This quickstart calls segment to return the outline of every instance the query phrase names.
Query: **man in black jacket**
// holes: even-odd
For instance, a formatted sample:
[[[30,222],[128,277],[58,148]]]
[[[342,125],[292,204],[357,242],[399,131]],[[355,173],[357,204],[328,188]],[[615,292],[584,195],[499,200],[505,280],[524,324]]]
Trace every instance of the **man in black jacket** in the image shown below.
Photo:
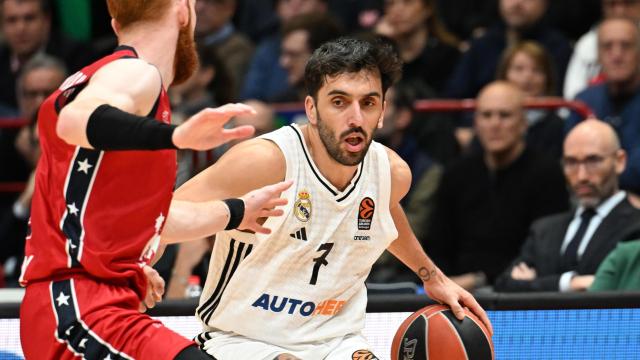
[[[477,106],[474,119],[474,128],[482,150],[465,156],[445,168],[437,193],[429,232],[423,243],[431,257],[445,273],[452,275],[452,279],[467,289],[473,289],[493,282],[518,253],[533,221],[545,216],[569,210],[568,195],[562,170],[557,160],[527,147],[524,139],[527,128],[527,122],[524,116],[524,94],[514,84],[498,81],[485,86],[477,99]]]
[[[546,217],[539,220],[531,226],[529,235],[518,258],[497,279],[495,289],[499,291],[582,291],[589,287],[593,281],[595,272],[606,255],[621,241],[637,238],[640,231],[640,210],[636,209],[628,202],[626,193],[618,188],[618,177],[624,169],[626,161],[626,153],[620,147],[620,143],[611,125],[597,120],[588,120],[579,124],[570,132],[565,140],[563,162],[565,177],[578,202],[578,207],[572,211]]]

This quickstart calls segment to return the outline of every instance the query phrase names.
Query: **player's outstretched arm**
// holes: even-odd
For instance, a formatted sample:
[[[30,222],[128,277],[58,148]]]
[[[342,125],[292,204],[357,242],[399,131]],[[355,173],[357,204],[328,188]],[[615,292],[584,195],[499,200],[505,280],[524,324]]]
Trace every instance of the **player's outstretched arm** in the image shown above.
[[[212,235],[220,231],[233,229],[248,230],[258,233],[269,234],[271,230],[262,226],[260,219],[282,215],[284,210],[277,208],[287,204],[287,200],[280,197],[281,193],[291,186],[292,181],[284,181],[254,190],[239,198],[214,201],[199,202],[175,200],[172,201],[169,213],[162,235],[162,242],[167,243],[184,241],[197,239]]]
[[[94,74],[88,84],[71,103],[67,104],[61,111],[56,128],[58,136],[69,144],[100,150],[132,150],[183,149],[206,150],[223,144],[231,140],[249,137],[255,132],[253,126],[242,126],[225,130],[224,125],[234,116],[256,113],[251,107],[243,104],[228,104],[215,109],[207,108],[196,114],[179,126],[166,124],[147,116],[153,107],[162,87],[160,75],[155,67],[139,59],[121,59],[108,64]]]
[[[226,228],[238,204],[236,200],[226,204],[218,199],[242,198],[244,207],[244,216],[241,222],[232,227],[262,233],[270,231],[262,226],[260,219],[269,216],[279,216],[282,212],[274,207],[282,206],[287,202],[279,194],[290,186],[290,182],[283,182],[285,175],[285,160],[278,147],[270,141],[262,139],[251,139],[233,147],[213,165],[203,171],[176,190],[163,233],[163,242],[182,241],[207,236]]]
[[[386,249],[390,252],[421,278],[427,295],[434,300],[449,306],[457,318],[461,320],[465,317],[463,307],[467,307],[482,320],[489,331],[493,332],[488,316],[472,295],[449,279],[431,260],[426,254],[411,229],[405,214],[400,204],[400,200],[405,196],[409,189],[411,181],[411,174],[408,166],[396,153],[388,151],[391,167],[392,188],[391,192],[390,211],[398,232],[398,238]]]

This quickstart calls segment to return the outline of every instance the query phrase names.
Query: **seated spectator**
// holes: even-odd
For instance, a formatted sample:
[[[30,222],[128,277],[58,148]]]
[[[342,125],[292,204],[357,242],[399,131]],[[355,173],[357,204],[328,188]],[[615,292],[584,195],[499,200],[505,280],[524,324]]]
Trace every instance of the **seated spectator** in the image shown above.
[[[610,253],[607,256],[599,267],[595,275],[595,279],[592,284],[588,289],[590,291],[640,291],[640,239],[634,241],[622,242],[618,243],[615,249]]]
[[[495,283],[495,290],[502,291],[583,291],[590,286],[597,268],[606,256],[619,242],[638,235],[640,231],[640,210],[635,209],[627,199],[626,193],[618,189],[618,177],[624,169],[626,161],[626,153],[621,148],[614,130],[606,123],[593,119],[582,122],[569,133],[564,144],[563,164],[565,176],[572,191],[578,202],[578,206],[575,210],[542,218],[533,224],[520,254],[509,268],[505,270]]]
[[[281,36],[280,32],[263,39],[257,46],[249,66],[241,92],[240,98],[243,100],[253,99],[265,101],[271,96],[282,93],[288,89],[287,74],[280,64]],[[298,15],[307,14],[327,14],[327,0],[275,0],[274,4],[279,22],[284,23]],[[252,1],[252,6],[255,6]]]
[[[598,27],[594,26],[591,30],[581,36],[575,45],[573,53],[569,62],[565,78],[564,85],[563,96],[567,99],[573,99],[577,94],[585,89],[592,83],[602,81],[600,74],[601,69],[598,60],[598,39],[597,31]],[[640,0],[601,0],[602,13],[604,19],[620,17],[627,17],[636,23],[640,23]]]
[[[548,5],[548,0],[499,0],[499,8],[501,17],[504,23],[494,25],[482,36],[471,41],[470,47],[463,55],[458,63],[448,84],[447,91],[448,96],[456,98],[468,98],[475,97],[478,91],[485,85],[494,79],[500,56],[504,49],[520,41],[527,40],[533,40],[539,43],[551,54],[558,79],[564,79],[564,74],[571,52],[570,42],[560,33],[546,26],[542,20]]]
[[[586,103],[594,112],[596,117],[612,125],[621,141],[622,148],[626,151],[629,161],[624,173],[620,177],[620,188],[640,195],[640,135],[640,79],[640,31],[637,23],[625,18],[614,18],[603,21],[598,30],[598,55],[606,81],[602,84],[594,85],[579,93],[575,98]],[[573,114],[567,120],[565,129],[569,130],[581,120],[578,115]]]
[[[220,59],[228,70],[232,80],[232,87],[231,92],[234,101],[239,95],[240,87],[244,80],[244,76],[248,68],[254,49],[254,47],[250,40],[243,34],[237,31],[231,21],[236,9],[236,0],[202,0],[195,3],[198,16],[195,29],[196,40],[199,46],[212,50],[224,55]]]
[[[84,66],[89,64],[94,57],[90,48],[84,44],[66,38],[51,31],[51,12],[48,0],[0,0],[1,29],[7,43],[0,46],[0,103],[13,107],[17,107],[16,86],[16,79],[23,65],[34,55],[41,52],[52,55],[63,60],[66,66],[71,72],[75,72]]]
[[[525,41],[508,48],[503,55],[497,71],[497,79],[509,81],[517,86],[529,97],[553,96],[556,92],[555,79],[552,60],[543,47],[533,41]],[[545,152],[558,159],[562,156],[562,145],[564,137],[564,120],[558,116],[555,111],[543,110],[527,110],[526,115],[528,126],[526,140],[527,146],[540,152]]]
[[[306,90],[304,86],[304,73],[307,62],[314,50],[327,41],[337,38],[341,35],[341,30],[333,18],[326,14],[304,14],[292,18],[283,24],[280,57],[280,64],[287,74],[287,87],[284,91],[267,96],[267,101],[276,103],[287,102],[300,102],[304,101],[306,94]]]
[[[394,40],[403,63],[403,78],[421,81],[423,85],[432,89],[438,94],[443,94],[446,83],[460,55],[458,39],[447,30],[438,16],[436,0],[385,0],[384,16],[376,26],[376,32]]]
[[[478,96],[474,124],[482,152],[470,154],[445,169],[436,197],[428,241],[423,245],[434,261],[445,273],[453,275],[452,279],[465,288],[472,289],[483,285],[487,279],[490,284],[517,254],[533,221],[541,217],[568,209],[568,196],[560,166],[556,160],[527,148],[524,138],[527,126],[523,106],[525,96],[520,89],[508,82],[499,81],[487,85]]]

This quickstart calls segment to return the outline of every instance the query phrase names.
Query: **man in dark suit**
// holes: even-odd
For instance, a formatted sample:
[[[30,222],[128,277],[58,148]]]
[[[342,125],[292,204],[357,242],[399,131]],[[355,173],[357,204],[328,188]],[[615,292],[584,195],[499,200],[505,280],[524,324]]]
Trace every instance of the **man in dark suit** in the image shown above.
[[[606,123],[596,120],[586,120],[575,127],[567,136],[564,143],[563,167],[567,181],[578,202],[578,207],[573,211],[545,217],[533,223],[520,255],[498,278],[495,285],[496,291],[583,291],[592,284],[597,267],[618,242],[638,237],[640,230],[640,210],[636,209],[630,204],[624,191],[620,191],[618,185],[618,176],[623,172],[626,162],[626,155],[612,127]]]

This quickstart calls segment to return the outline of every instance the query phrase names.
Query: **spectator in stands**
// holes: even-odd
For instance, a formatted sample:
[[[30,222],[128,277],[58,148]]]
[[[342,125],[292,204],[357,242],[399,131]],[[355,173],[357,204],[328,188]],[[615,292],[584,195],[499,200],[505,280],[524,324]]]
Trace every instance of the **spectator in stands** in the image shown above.
[[[73,72],[90,63],[93,58],[92,52],[88,46],[57,35],[51,31],[51,17],[49,1],[45,0],[0,0],[1,28],[7,44],[0,46],[0,102],[11,107],[17,107],[17,100],[15,90],[16,79],[22,66],[35,54],[42,52],[61,58],[69,70]]]
[[[499,60],[504,49],[520,41],[527,40],[533,40],[543,45],[553,58],[554,69],[559,79],[563,79],[565,71],[571,52],[570,42],[561,34],[555,30],[548,27],[541,21],[547,8],[549,0],[499,0],[499,6],[500,14],[503,22],[488,29],[484,35],[471,41],[470,48],[463,55],[458,63],[448,84],[447,96],[458,98],[466,98],[475,97],[478,91],[485,85],[494,79]]]
[[[612,127],[598,120],[592,119],[583,122],[574,128],[568,135],[564,143],[563,168],[568,184],[579,204],[575,210],[542,218],[535,222],[531,227],[526,241],[518,257],[501,275],[496,282],[495,289],[499,291],[583,291],[590,286],[598,267],[605,257],[619,242],[637,237],[640,233],[640,210],[634,208],[628,200],[625,192],[618,189],[618,177],[625,168],[626,156]]]
[[[446,83],[460,55],[458,39],[448,31],[438,16],[438,10],[435,0],[385,0],[384,16],[376,26],[376,32],[394,40],[403,63],[403,78],[421,81],[426,86],[434,90],[438,94],[442,94],[445,88]]]
[[[18,130],[0,129],[0,142],[2,146],[0,153],[0,162],[3,166],[2,175],[0,181],[26,181],[27,187],[17,196],[3,196],[4,200],[0,209],[0,264],[5,264],[5,273],[7,284],[16,286],[24,249],[24,240],[26,233],[33,189],[34,174],[31,170],[36,166],[40,153],[36,125],[33,120],[30,124]],[[46,97],[57,89],[66,77],[66,70],[63,64],[55,58],[44,54],[38,54],[31,58],[23,67],[17,81],[17,87],[18,101],[21,117],[25,119],[34,119],[39,106]]]
[[[236,9],[236,0],[201,0],[196,3],[196,11],[198,15],[198,19],[195,30],[196,40],[199,46],[212,49],[223,55],[221,59],[230,73],[233,85],[232,92],[234,101],[239,95],[240,87],[244,81],[244,76],[248,68],[254,49],[254,47],[250,40],[243,34],[237,31],[231,21]]]
[[[620,187],[635,194],[632,199],[640,192],[640,135],[640,80],[640,31],[636,22],[626,18],[611,18],[603,21],[598,30],[598,55],[606,81],[602,84],[594,85],[579,93],[575,98],[586,103],[595,113],[596,117],[612,125],[621,140],[622,147],[626,152],[629,159],[628,164],[624,172],[620,177]],[[566,127],[568,131],[581,120],[578,115],[574,114],[566,121]]]
[[[566,99],[573,99],[578,93],[587,88],[590,84],[600,82],[604,80],[600,75],[600,65],[598,61],[598,38],[597,31],[598,27],[594,26],[592,29],[580,37],[575,46],[573,54],[570,59],[565,78],[563,94]],[[627,17],[636,23],[640,23],[640,0],[601,0],[603,17],[607,19],[619,17]]]
[[[478,97],[474,123],[475,129],[483,152],[470,154],[445,169],[438,191],[427,243],[423,244],[435,262],[444,272],[454,275],[452,279],[465,288],[472,289],[483,285],[487,279],[490,284],[517,254],[533,221],[541,217],[568,209],[568,196],[560,166],[556,160],[527,148],[524,138],[527,125],[523,105],[525,95],[513,84],[501,80],[485,86]]]
[[[640,240],[624,242],[618,243],[616,248],[610,253],[606,257],[598,269],[595,275],[595,279],[588,291],[612,291],[616,290],[629,291],[640,291]]]
[[[287,80],[287,74],[280,64],[281,34],[277,33],[262,40],[257,46],[247,72],[240,96],[242,100],[253,99],[266,101],[269,97],[286,91],[289,87]],[[327,0],[275,0],[275,6],[279,21],[283,23],[298,15],[307,14],[327,14]]]
[[[282,31],[282,38],[280,56],[280,64],[287,74],[287,89],[279,93],[268,96],[267,101],[276,103],[281,102],[303,102],[307,94],[304,84],[304,73],[307,62],[314,50],[327,41],[337,38],[341,35],[341,30],[333,18],[326,14],[302,14],[294,17],[284,23]]]
[[[533,41],[525,41],[508,48],[502,56],[497,73],[497,79],[509,81],[519,87],[527,96],[532,98],[546,96],[553,96],[556,92],[556,83],[552,60],[543,47]],[[564,120],[558,116],[556,111],[544,110],[527,110],[526,115],[528,126],[526,140],[527,146],[540,152],[545,152],[560,160],[562,153],[562,145],[564,137]]]

